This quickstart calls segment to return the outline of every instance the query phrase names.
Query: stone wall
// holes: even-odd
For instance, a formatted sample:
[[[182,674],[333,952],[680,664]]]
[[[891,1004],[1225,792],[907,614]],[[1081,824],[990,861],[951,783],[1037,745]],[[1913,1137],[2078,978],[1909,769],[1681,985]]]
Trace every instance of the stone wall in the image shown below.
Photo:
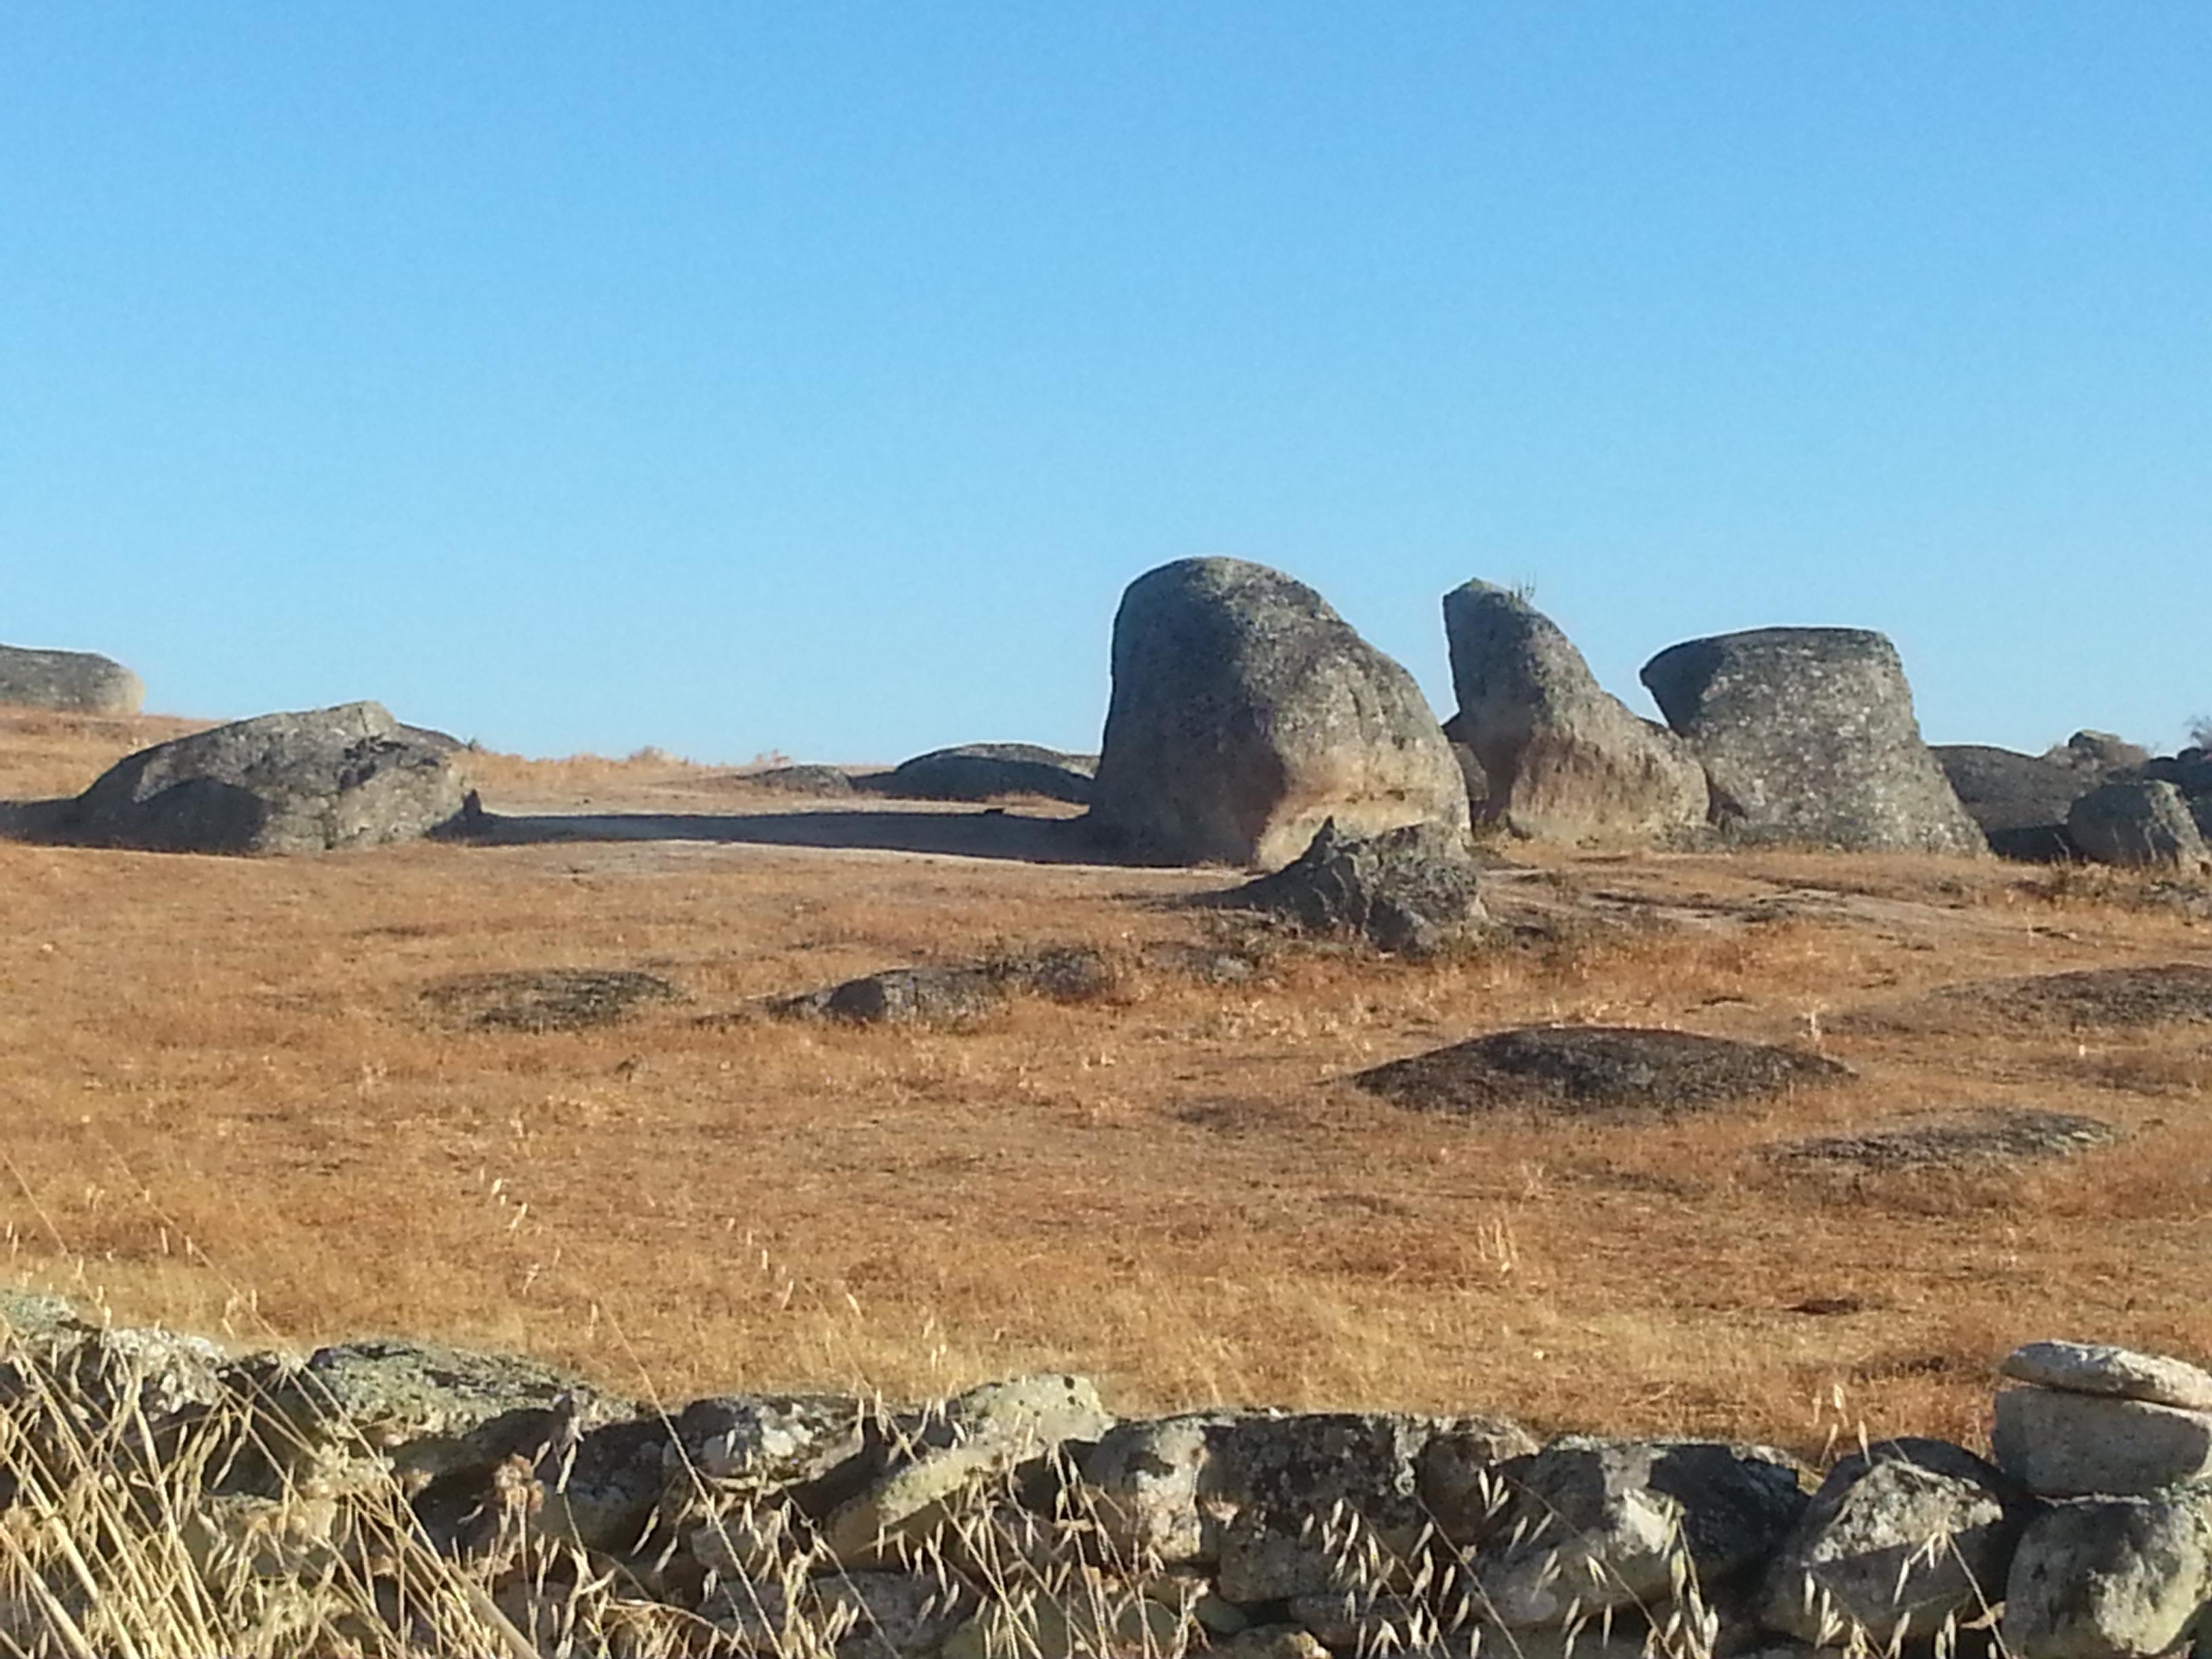
[[[134,1479],[134,1457],[191,1468],[174,1505],[206,1566],[307,1587],[343,1571],[371,1583],[394,1547],[370,1517],[398,1514],[412,1544],[455,1565],[509,1638],[547,1625],[536,1599],[594,1593],[594,1619],[665,1620],[685,1641],[629,1651],[878,1654],[907,1659],[1208,1652],[1260,1659],[1395,1651],[1728,1655],[1759,1650],[2001,1644],[2021,1659],[2151,1659],[2185,1642],[2212,1596],[2212,1376],[2179,1361],[2076,1344],[2031,1344],[2005,1362],[1993,1462],[1933,1439],[1875,1443],[1816,1473],[1776,1449],[1711,1442],[1535,1437],[1494,1416],[1226,1410],[1118,1421],[1083,1377],[1021,1376],[910,1409],[841,1395],[726,1395],[656,1413],[533,1363],[406,1341],[349,1342],[301,1358],[228,1354],[193,1337],[94,1327],[58,1302],[19,1297],[8,1306],[0,1480],[13,1504],[61,1511],[70,1479]]]

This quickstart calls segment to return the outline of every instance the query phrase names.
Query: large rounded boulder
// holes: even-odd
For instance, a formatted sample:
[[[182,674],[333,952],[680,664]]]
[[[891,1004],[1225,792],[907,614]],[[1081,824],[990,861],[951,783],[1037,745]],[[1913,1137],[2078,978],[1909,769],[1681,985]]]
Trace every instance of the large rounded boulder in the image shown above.
[[[139,712],[145,690],[137,675],[112,659],[95,653],[0,646],[0,704],[15,704],[58,711],[124,716]]]
[[[1740,840],[1830,847],[1853,851],[1912,850],[1955,854],[1984,854],[1987,843],[1921,737],[1901,659],[1887,637],[1872,630],[1835,628],[1772,628],[1699,639],[1670,647],[1652,659],[1640,674],[1674,732],[1686,739],[1708,772],[1715,823]]]
[[[1146,574],[1127,589],[1114,626],[1112,692],[1091,814],[1097,829],[1138,855],[1175,863],[1218,862],[1275,869],[1297,858],[1331,818],[1343,836],[1365,836],[1424,822],[1463,832],[1470,823],[1466,782],[1449,744],[1409,672],[1368,643],[1312,589],[1271,568],[1230,558],[1180,560]]]
[[[135,753],[112,767],[76,799],[69,814],[67,838],[91,844],[167,851],[234,854],[287,854],[362,847],[414,838],[461,818],[466,811],[468,786],[452,740],[403,726],[378,703],[363,702],[308,712],[274,714],[202,732]]]
[[[1472,750],[1488,784],[1483,812],[1522,836],[1552,840],[1661,838],[1705,824],[1709,795],[1703,769],[1680,738],[1637,716],[1598,684],[1580,653],[1557,625],[1516,594],[1479,580],[1445,594],[1443,607],[1459,709],[1451,732]]]

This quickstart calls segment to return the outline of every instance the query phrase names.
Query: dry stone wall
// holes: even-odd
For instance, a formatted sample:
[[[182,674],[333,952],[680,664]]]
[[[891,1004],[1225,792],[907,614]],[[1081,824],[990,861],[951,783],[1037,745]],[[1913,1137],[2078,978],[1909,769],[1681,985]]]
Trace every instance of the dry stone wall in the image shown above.
[[[515,1652],[556,1651],[534,1597],[567,1595],[570,1651],[870,1655],[929,1659],[1217,1653],[1239,1659],[1312,1659],[1390,1651],[1719,1655],[1999,1643],[2019,1659],[2148,1659],[2177,1650],[2212,1603],[2212,1376],[2180,1361],[2081,1343],[2031,1344],[2006,1362],[1993,1459],[1932,1439],[1877,1442],[1818,1474],[1774,1448],[1698,1441],[1536,1436],[1491,1415],[1226,1410],[1125,1420],[1079,1376],[1018,1376],[911,1409],[841,1395],[729,1395],[658,1413],[536,1364],[398,1340],[340,1344],[302,1359],[227,1354],[193,1338],[95,1328],[60,1304],[19,1297],[10,1306],[0,1401],[8,1504],[66,1511],[64,1442],[190,1465],[179,1522],[214,1564],[244,1559],[271,1583],[389,1571],[390,1520],[471,1583]],[[576,1601],[586,1580],[599,1599],[586,1624],[662,1629],[666,1644],[576,1645]]]

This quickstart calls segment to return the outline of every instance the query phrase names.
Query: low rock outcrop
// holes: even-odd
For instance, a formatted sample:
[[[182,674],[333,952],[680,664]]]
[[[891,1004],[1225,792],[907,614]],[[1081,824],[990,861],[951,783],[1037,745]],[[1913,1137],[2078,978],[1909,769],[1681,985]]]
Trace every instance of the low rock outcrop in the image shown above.
[[[1512,1109],[1559,1114],[1670,1114],[1775,1095],[1790,1087],[1840,1081],[1851,1074],[1841,1063],[1801,1051],[1668,1030],[1599,1026],[1548,1026],[1504,1030],[1370,1068],[1351,1079],[1360,1088],[1412,1108],[1465,1115]]]
[[[1479,892],[1480,872],[1463,834],[1431,824],[1412,825],[1363,839],[1341,836],[1332,821],[1325,823],[1304,853],[1287,866],[1206,901],[1212,904],[1271,915],[1300,933],[1361,936],[1382,951],[1418,958],[1432,955],[1455,939],[1468,937],[1486,919]]]
[[[1833,628],[1776,628],[1711,637],[1674,646],[1647,662],[1641,675],[1671,726],[1702,761],[1711,782],[1714,822],[1735,838],[1867,850],[1981,854],[1987,844],[1921,738],[1901,660],[1887,637],[1869,630]]]
[[[944,748],[905,761],[888,773],[870,778],[867,787],[875,793],[911,799],[981,801],[1009,796],[1033,796],[1085,805],[1091,799],[1096,759],[1026,744],[990,743]]]
[[[1096,829],[1136,855],[1164,861],[1279,868],[1303,853],[1325,821],[1357,837],[1423,822],[1463,832],[1470,823],[1464,777],[1411,674],[1365,641],[1312,589],[1266,567],[1221,557],[1169,563],[1138,579],[1125,593],[1113,628],[1113,687],[1090,819]]]
[[[145,690],[138,676],[112,659],[95,653],[0,646],[0,702],[67,712],[125,716],[140,711]]]
[[[1580,653],[1550,619],[1509,591],[1474,580],[1446,594],[1443,602],[1458,712],[1449,728],[1472,750],[1487,782],[1482,812],[1522,836],[1571,842],[1589,839],[1662,839],[1705,823],[1709,802],[1705,775],[1696,758],[1674,733],[1642,720],[1600,687]]]
[[[192,734],[131,755],[98,778],[67,811],[59,833],[82,843],[161,851],[232,854],[289,854],[361,848],[411,839],[464,821],[470,798],[459,750],[424,738],[374,702],[357,702],[316,711],[267,715]]]

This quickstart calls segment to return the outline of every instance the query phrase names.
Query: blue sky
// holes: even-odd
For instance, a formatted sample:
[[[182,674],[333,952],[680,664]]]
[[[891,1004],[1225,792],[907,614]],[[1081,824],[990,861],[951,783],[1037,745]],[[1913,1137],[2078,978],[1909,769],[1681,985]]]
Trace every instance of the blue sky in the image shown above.
[[[1437,597],[1467,577],[1529,583],[1612,688],[1649,713],[1635,670],[1669,642],[1740,627],[1822,622],[1883,628],[1904,650],[1929,738],[2037,747],[2090,725],[2170,747],[2212,700],[2212,5],[1999,3],[1038,4],[102,3],[0,9],[0,640],[106,650],[143,672],[154,708],[224,717],[376,696],[405,717],[534,754],[659,745],[700,758],[883,759],[970,738],[1096,745],[1118,592],[1152,565],[1199,552],[1254,557],[1311,581],[1450,709]]]

